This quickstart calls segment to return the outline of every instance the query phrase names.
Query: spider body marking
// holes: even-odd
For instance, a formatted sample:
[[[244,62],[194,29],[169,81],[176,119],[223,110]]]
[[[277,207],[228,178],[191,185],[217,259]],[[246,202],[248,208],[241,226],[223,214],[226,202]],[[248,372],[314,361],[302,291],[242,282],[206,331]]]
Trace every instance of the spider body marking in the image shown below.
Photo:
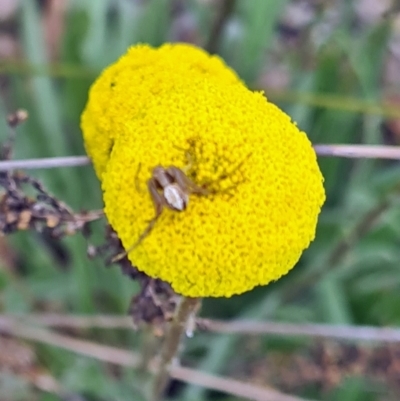
[[[152,176],[148,181],[147,185],[156,211],[156,215],[161,214],[164,207],[168,207],[172,210],[179,211],[185,210],[188,204],[189,198],[188,184],[186,180],[189,180],[180,169],[174,167],[170,167],[166,169],[160,166],[158,166],[153,169]]]

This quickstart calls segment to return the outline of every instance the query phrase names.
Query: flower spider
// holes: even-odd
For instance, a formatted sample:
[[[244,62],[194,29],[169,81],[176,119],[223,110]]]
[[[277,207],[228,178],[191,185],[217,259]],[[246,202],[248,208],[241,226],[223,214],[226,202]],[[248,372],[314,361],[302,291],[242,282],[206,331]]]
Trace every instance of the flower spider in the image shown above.
[[[116,262],[120,260],[128,254],[139,245],[143,241],[145,237],[149,235],[163,211],[165,207],[178,212],[184,211],[187,207],[190,194],[206,195],[210,192],[203,188],[198,186],[188,178],[182,170],[176,167],[172,166],[165,168],[161,166],[156,166],[152,172],[152,176],[147,183],[148,189],[155,208],[155,215],[138,239],[129,249],[116,255],[111,261]]]

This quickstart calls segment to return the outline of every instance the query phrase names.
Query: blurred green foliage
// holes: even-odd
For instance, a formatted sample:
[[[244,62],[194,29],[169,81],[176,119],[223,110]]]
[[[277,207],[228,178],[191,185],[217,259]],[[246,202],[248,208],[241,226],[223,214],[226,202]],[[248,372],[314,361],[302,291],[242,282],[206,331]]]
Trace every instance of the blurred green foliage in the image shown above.
[[[218,2],[194,0],[186,1],[153,0],[141,1],[115,0],[69,0],[57,62],[50,63],[44,39],[43,17],[37,1],[23,0],[14,23],[23,55],[18,61],[1,60],[0,71],[3,81],[2,114],[21,106],[29,111],[30,118],[19,130],[15,151],[15,158],[27,158],[84,154],[79,122],[90,84],[103,67],[115,60],[130,45],[141,41],[155,45],[190,36],[200,45],[218,40],[218,51],[251,87],[264,88],[265,77],[277,70],[286,71],[287,86],[265,92],[291,115],[315,143],[382,143],[382,116],[371,111],[371,105],[381,102],[382,79],[391,31],[391,14],[372,23],[360,23],[353,1],[317,2],[311,20],[298,29],[281,22],[290,1],[260,0],[238,0],[230,15],[226,15],[219,37],[210,37],[218,12]],[[229,319],[269,319],[296,322],[321,322],[343,324],[400,325],[400,211],[398,201],[399,163],[370,160],[319,159],[324,174],[328,199],[320,219],[316,240],[292,272],[274,284],[231,299],[206,299],[202,311],[202,316]],[[86,255],[86,243],[80,235],[61,242],[68,256],[63,265],[37,235],[27,232],[8,238],[18,257],[18,269],[0,269],[0,296],[2,313],[47,310],[74,313],[102,313],[125,314],[137,286],[115,268],[106,269],[101,262],[89,261]],[[114,374],[98,363],[63,351],[42,346],[37,349],[41,360],[70,393],[79,393],[82,400],[141,399],[141,377],[126,369]],[[102,206],[100,187],[91,167],[33,171],[33,175],[40,178],[51,192],[77,210],[93,210]],[[203,370],[214,373],[235,372],[235,366],[247,359],[245,346],[238,348],[240,337],[232,335],[197,334],[188,344],[185,361]],[[340,401],[377,400],[379,395],[362,381],[349,379],[327,395],[307,388],[299,395]],[[141,343],[140,334],[117,331],[91,331],[98,341],[138,350]],[[218,399],[202,388],[184,386],[176,396],[175,400],[196,401]],[[276,347],[292,349],[294,342],[281,339],[279,344],[268,337],[258,339],[258,349],[267,354]],[[101,225],[95,225],[93,242],[101,243],[103,236]],[[34,398],[38,400],[57,399],[43,393]],[[1,123],[2,141],[7,128]],[[300,348],[307,343],[300,341],[294,345]]]

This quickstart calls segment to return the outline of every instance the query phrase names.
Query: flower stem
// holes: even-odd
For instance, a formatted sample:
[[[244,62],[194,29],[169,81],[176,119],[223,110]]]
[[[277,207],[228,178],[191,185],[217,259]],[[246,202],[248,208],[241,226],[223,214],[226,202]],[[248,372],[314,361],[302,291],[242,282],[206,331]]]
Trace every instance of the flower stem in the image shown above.
[[[197,310],[201,300],[198,298],[182,297],[176,309],[173,319],[170,324],[161,350],[160,363],[153,384],[151,401],[159,401],[161,398],[169,381],[169,370],[171,365],[176,357],[189,321]]]

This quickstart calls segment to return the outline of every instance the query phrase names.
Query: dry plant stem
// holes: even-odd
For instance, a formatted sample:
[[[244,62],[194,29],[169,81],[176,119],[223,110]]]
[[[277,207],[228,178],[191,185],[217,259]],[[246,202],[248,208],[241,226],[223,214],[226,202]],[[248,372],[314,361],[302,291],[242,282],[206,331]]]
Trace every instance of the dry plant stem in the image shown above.
[[[229,334],[260,335],[301,336],[343,340],[354,342],[361,341],[395,343],[400,343],[400,328],[392,327],[359,326],[347,325],[337,325],[306,323],[302,324],[267,321],[237,320],[227,321],[197,318],[196,322],[199,330],[205,330],[212,333]],[[47,327],[69,328],[86,330],[91,328],[108,329],[124,329],[133,330],[133,325],[131,317],[107,315],[92,315],[88,316],[53,314],[30,314],[28,315],[0,315],[0,327],[6,327],[12,322],[17,321],[24,324],[34,324]]]
[[[153,384],[151,401],[160,401],[170,378],[170,368],[175,358],[177,358],[180,346],[189,320],[195,312],[199,304],[200,300],[199,298],[182,297],[178,305],[173,318],[167,330],[166,336],[161,349],[160,362]]]
[[[212,332],[231,334],[258,335],[269,334],[271,335],[295,337],[304,336],[330,340],[334,339],[349,342],[363,341],[370,342],[400,343],[400,329],[395,327],[352,326],[348,325],[313,324],[314,323],[294,324],[290,323],[253,321],[249,320],[240,320],[228,322],[205,319],[198,319],[199,325]]]
[[[172,377],[181,381],[183,376],[189,382],[194,385],[210,388],[219,391],[227,392],[223,389],[229,389],[229,393],[241,400],[246,399],[256,401],[313,401],[311,400],[285,394],[284,394],[272,388],[266,387],[261,387],[248,383],[243,383],[232,379],[215,376],[204,372],[198,371],[184,367],[176,366],[171,373]],[[204,383],[209,383],[205,387]]]
[[[46,330],[19,323],[15,319],[11,319],[7,322],[0,322],[0,334],[1,332],[14,336],[43,344],[50,345],[101,361],[127,367],[136,368],[140,362],[140,356],[129,350],[103,345],[88,341],[74,338],[56,333]],[[170,372],[171,375],[174,379],[226,393],[241,398],[256,401],[308,401],[302,398],[287,395],[273,389],[245,383],[237,380],[216,376],[192,369],[178,366],[172,366]],[[157,366],[153,363],[148,369],[153,373],[157,370]]]
[[[392,146],[382,146],[378,145],[374,146],[364,145],[315,145],[314,148],[318,156],[333,157],[356,158],[370,158],[385,159],[400,160],[400,148]],[[85,166],[90,164],[89,158],[85,156],[70,156],[68,157],[59,157],[36,159],[15,160],[5,161],[0,161],[0,171],[6,171],[16,169],[43,169],[63,167]]]
[[[357,145],[335,144],[328,144],[326,145],[313,145],[315,151],[319,156],[332,157],[357,158],[387,159],[400,160],[400,148],[397,146],[371,145]]]
[[[18,337],[23,339],[50,345],[77,353],[109,363],[116,363],[123,366],[131,366],[136,367],[139,363],[139,356],[133,353],[113,347],[97,344],[93,342],[78,339],[52,332],[48,330],[19,323],[16,319],[11,319],[7,321],[0,321],[0,332]]]
[[[326,145],[313,145],[317,155],[323,157],[363,158],[400,160],[400,147],[396,146],[372,145],[356,145],[334,144]],[[68,157],[57,157],[37,159],[15,160],[0,161],[0,171],[6,171],[16,169],[41,169],[82,166],[89,165],[91,160],[86,156],[70,156]]]
[[[57,157],[37,159],[14,160],[0,161],[0,171],[5,171],[17,169],[43,169],[63,167],[71,167],[89,165],[91,160],[86,156],[69,156],[65,157]]]

